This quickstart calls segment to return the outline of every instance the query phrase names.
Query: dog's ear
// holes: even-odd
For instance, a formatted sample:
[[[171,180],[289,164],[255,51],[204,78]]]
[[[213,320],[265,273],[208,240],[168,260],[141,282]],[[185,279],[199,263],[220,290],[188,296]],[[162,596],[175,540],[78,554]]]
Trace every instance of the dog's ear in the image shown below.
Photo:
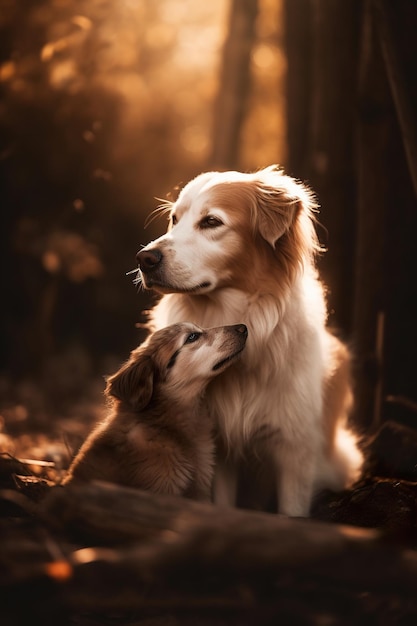
[[[107,396],[111,396],[127,403],[136,411],[140,411],[146,408],[150,402],[153,394],[154,378],[154,364],[151,357],[147,354],[141,355],[136,354],[128,361],[113,375],[108,378],[105,392]]]
[[[257,221],[259,233],[274,249],[277,241],[281,237],[290,229],[301,207],[301,199],[296,196],[288,195],[283,188],[271,186],[259,181],[256,186],[257,214]]]
[[[255,198],[255,206],[252,215],[253,223],[263,238],[274,248],[278,239],[291,229],[298,215],[303,213],[310,219],[311,214],[318,206],[310,189],[292,177],[284,174],[278,166],[272,165],[256,173],[251,183]]]

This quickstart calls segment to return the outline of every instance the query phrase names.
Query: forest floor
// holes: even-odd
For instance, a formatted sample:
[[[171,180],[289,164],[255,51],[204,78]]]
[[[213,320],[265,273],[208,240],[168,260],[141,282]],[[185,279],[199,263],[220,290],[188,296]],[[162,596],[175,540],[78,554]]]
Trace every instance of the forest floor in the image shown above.
[[[103,484],[72,491],[59,486],[71,457],[103,410],[98,383],[90,397],[51,420],[40,403],[37,410],[27,410],[22,392],[20,402],[11,402],[2,409],[0,440],[0,621],[3,626],[27,624],[95,626],[101,624],[160,626],[227,624],[233,626],[281,624],[323,626],[359,624],[383,626],[417,624],[417,431],[393,421],[384,423],[366,445],[367,463],[363,479],[351,490],[337,494],[325,491],[316,499],[310,520],[289,520],[273,514],[239,509],[227,512],[216,507],[172,498],[165,499]]]

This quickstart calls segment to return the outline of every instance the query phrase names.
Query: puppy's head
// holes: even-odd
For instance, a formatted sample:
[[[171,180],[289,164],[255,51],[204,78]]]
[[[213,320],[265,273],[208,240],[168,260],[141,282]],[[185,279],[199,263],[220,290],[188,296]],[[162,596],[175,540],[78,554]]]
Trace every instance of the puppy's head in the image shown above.
[[[202,393],[210,380],[226,369],[237,357],[245,346],[247,335],[247,327],[242,324],[207,329],[203,329],[191,323],[184,323],[173,325],[158,331],[149,336],[145,343],[131,353],[130,359],[113,375],[108,378],[105,394],[129,406],[136,412],[146,409],[152,402],[162,398],[174,402],[187,403],[195,401]]]
[[[245,289],[251,292],[258,285],[273,263],[287,272],[286,281],[304,264],[310,262],[319,245],[313,226],[312,212],[316,205],[309,190],[296,180],[284,174],[275,166],[251,174],[236,172],[213,172],[200,175],[184,187],[175,203],[171,206],[168,232],[141,250],[137,255],[143,287],[165,293],[175,292],[201,294],[226,286]]]

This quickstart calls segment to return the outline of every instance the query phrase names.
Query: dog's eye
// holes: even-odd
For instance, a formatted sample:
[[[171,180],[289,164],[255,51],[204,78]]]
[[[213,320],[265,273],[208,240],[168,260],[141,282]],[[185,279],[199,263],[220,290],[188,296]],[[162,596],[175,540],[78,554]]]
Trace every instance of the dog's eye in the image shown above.
[[[193,332],[188,335],[184,343],[187,344],[192,343],[198,340],[198,339],[201,335],[201,333],[197,332]]]
[[[178,220],[177,219],[176,215],[172,214],[174,215],[171,215],[171,222],[174,227],[176,225]]]
[[[201,220],[200,225],[201,228],[215,228],[220,226],[224,223],[218,218],[214,216],[207,216]]]

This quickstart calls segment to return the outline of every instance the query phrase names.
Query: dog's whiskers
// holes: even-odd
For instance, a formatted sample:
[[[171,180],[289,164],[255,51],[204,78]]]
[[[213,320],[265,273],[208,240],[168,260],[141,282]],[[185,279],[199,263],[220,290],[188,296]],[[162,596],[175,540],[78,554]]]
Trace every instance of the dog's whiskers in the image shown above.
[[[132,274],[136,273],[136,275],[133,279],[133,283],[138,289],[139,290],[142,288],[143,284],[142,276],[139,267],[138,267],[126,272],[126,274],[124,275],[128,276]]]
[[[152,211],[145,221],[144,228],[146,228],[157,218],[161,215],[169,214],[173,206],[173,202],[159,198],[155,198],[162,203],[153,211]]]

